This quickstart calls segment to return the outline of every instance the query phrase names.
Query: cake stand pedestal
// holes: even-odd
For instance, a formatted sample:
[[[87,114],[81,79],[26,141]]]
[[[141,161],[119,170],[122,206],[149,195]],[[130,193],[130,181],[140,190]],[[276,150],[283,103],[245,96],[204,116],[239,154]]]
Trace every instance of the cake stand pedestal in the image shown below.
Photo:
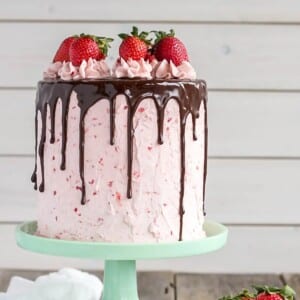
[[[224,246],[227,240],[228,231],[226,227],[221,224],[209,221],[205,222],[204,227],[207,237],[199,240],[174,242],[170,243],[121,244],[115,243],[87,242],[61,240],[41,237],[36,235],[37,223],[35,221],[23,223],[16,228],[16,236],[17,244],[21,247],[28,250],[39,253],[60,256],[105,260],[104,277],[104,287],[102,300],[138,300],[136,269],[136,260],[171,258],[198,255],[214,251]]]

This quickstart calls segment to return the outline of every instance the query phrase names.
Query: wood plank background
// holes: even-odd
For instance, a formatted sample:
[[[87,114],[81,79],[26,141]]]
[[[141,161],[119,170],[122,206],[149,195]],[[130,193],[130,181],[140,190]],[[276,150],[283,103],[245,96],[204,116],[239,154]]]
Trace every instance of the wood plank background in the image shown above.
[[[184,3],[169,0],[163,1],[154,0],[150,2],[112,0],[104,4],[98,1],[62,1],[12,0],[0,4],[0,34],[6,42],[0,46],[0,137],[0,249],[0,268],[46,269],[69,265],[95,270],[103,265],[94,262],[45,257],[25,252],[15,246],[13,232],[16,223],[35,218],[35,196],[29,180],[33,164],[33,122],[35,87],[44,69],[52,58],[58,44],[67,35],[84,32],[116,37],[109,59],[111,65],[117,55],[118,40],[117,33],[129,31],[133,23],[146,30],[174,28],[178,35],[187,44],[192,62],[200,77],[207,80],[209,89],[209,166],[207,196],[207,217],[227,224],[230,229],[230,241],[224,250],[202,257],[139,263],[140,270],[170,270],[184,272],[229,272],[233,273],[262,272],[296,272],[300,270],[299,254],[300,248],[300,140],[300,2],[296,0],[226,0],[190,0]]]
[[[137,277],[138,287],[138,293],[141,300],[197,300],[201,299],[206,300],[215,300],[225,295],[235,295],[246,288],[250,290],[253,285],[260,285],[281,286],[287,284],[293,287],[298,295],[300,286],[300,276],[292,274],[253,274],[249,275],[235,274],[190,274],[166,272],[139,272]],[[21,276],[30,280],[34,280],[38,277],[49,273],[52,270],[43,271],[29,270],[25,271],[21,270],[4,270],[0,272],[0,291],[7,289],[11,276]],[[91,273],[98,277],[103,278],[103,272],[96,271]]]

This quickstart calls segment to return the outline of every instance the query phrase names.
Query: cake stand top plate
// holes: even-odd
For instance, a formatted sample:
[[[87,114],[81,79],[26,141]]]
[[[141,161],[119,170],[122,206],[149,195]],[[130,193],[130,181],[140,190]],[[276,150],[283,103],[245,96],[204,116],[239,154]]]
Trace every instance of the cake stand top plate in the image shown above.
[[[182,257],[202,254],[216,250],[224,246],[227,240],[228,230],[224,225],[210,221],[204,222],[204,227],[207,237],[198,240],[164,243],[114,243],[92,242],[73,241],[56,239],[41,237],[36,235],[37,224],[36,220],[19,225],[16,229],[16,237],[17,243],[20,247],[34,252],[58,256],[110,260],[136,260],[169,258]]]

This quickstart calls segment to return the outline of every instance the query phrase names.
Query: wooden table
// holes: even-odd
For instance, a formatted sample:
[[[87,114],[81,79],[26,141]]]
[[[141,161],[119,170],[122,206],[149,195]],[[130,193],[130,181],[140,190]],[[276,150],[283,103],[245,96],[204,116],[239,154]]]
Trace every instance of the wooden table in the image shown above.
[[[140,272],[138,275],[139,295],[141,300],[216,300],[221,296],[236,292],[255,284],[262,285],[275,285],[280,286],[286,283],[293,287],[300,295],[300,274],[234,274],[181,274],[183,273],[176,274],[169,272]],[[49,273],[50,271],[1,270],[0,273],[0,291],[5,291],[11,277],[16,275],[30,279],[34,279],[40,275]],[[103,274],[99,272],[90,272],[101,278]]]

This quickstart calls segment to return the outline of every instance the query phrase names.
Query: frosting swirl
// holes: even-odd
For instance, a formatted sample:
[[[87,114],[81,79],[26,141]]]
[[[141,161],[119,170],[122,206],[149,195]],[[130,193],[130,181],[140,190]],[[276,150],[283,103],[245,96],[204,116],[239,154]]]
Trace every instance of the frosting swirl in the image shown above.
[[[87,60],[89,61],[83,60],[79,67],[74,66],[71,62],[64,61],[63,63],[59,62],[51,63],[43,74],[45,79],[51,79],[60,78],[64,80],[70,80],[91,79],[104,78],[110,76],[110,70],[108,66],[104,60],[97,61],[97,60],[90,58]]]
[[[83,78],[89,78],[91,79],[109,77],[110,75],[110,70],[108,66],[104,60],[96,61],[95,59],[89,58],[89,59],[86,63],[85,59],[81,64],[79,68],[79,73],[82,79]]]
[[[64,80],[72,80],[80,79],[80,74],[79,76],[78,68],[77,68],[70,62],[63,62],[63,63],[62,67],[58,70],[58,77],[59,77]]]
[[[153,78],[164,79],[176,78],[177,79],[196,79],[196,73],[194,69],[191,64],[187,61],[183,61],[179,66],[176,66],[172,61],[168,62],[169,61],[165,60],[165,59],[159,62],[154,66],[152,74]]]
[[[171,61],[169,62],[165,59],[159,62],[155,59],[150,62],[147,60],[142,59],[138,60],[134,60],[130,59],[126,62],[123,58],[117,60],[113,67],[112,72],[113,76],[117,78],[140,78],[151,79],[155,78],[160,79],[169,79],[173,78],[178,79],[196,79],[196,73],[193,67],[188,61],[183,61],[178,67]],[[104,60],[98,61],[89,57],[88,61],[83,60],[79,67],[74,66],[71,62],[56,62],[50,64],[43,74],[44,79],[55,79],[60,78],[63,80],[71,80],[90,79],[105,78],[111,75],[110,69]]]
[[[56,63],[51,63],[48,67],[43,73],[43,77],[49,79],[56,79],[58,76],[58,72],[61,68],[62,66],[62,62],[54,62]]]
[[[126,61],[124,59],[120,58],[121,59],[117,60],[112,70],[113,75],[118,78],[144,78],[151,79],[152,77],[151,73],[153,69],[152,65],[147,61],[143,59],[138,60],[134,60],[130,59]]]

